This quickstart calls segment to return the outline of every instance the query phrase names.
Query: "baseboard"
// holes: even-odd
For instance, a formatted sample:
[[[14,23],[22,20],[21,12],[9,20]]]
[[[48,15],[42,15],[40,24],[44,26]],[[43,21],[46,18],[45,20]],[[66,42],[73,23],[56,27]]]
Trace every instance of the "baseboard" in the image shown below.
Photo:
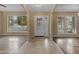
[[[59,38],[63,37],[67,38],[70,37],[79,37],[78,35],[54,35],[51,37],[61,37]]]

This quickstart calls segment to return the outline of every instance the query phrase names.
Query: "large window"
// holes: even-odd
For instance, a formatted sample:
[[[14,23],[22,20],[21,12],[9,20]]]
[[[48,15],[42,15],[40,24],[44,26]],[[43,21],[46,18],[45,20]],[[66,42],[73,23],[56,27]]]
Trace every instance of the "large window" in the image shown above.
[[[27,29],[27,20],[26,16],[8,16],[8,19],[7,24],[8,22],[7,27],[7,31],[10,32],[25,32]]]
[[[76,25],[75,21],[76,21],[74,16],[67,16],[63,17],[58,17],[57,20],[57,30],[58,34],[67,34],[72,33],[76,33]]]

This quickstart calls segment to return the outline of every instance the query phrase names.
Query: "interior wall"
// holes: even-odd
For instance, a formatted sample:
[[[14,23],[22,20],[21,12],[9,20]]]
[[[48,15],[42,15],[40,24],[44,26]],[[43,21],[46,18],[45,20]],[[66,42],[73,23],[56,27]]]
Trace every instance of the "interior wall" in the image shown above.
[[[0,12],[0,36],[2,33],[2,12]]]
[[[3,26],[2,26],[2,32],[3,34],[2,35],[17,35],[18,34],[18,35],[28,35],[29,34],[27,30],[26,32],[18,32],[16,33],[16,32],[7,32],[7,20],[9,15],[25,15],[25,16],[28,16],[24,12],[4,12],[2,13],[2,24]],[[28,19],[27,19],[28,20]],[[28,21],[27,22],[28,22]]]
[[[12,34],[17,35],[15,34],[22,35],[26,35],[30,34],[30,36],[34,36],[34,16],[46,16],[44,15],[49,16],[49,30],[48,28],[49,32],[48,34],[53,36],[54,37],[79,37],[79,29],[78,24],[79,26],[79,19],[78,21],[79,17],[77,14],[77,12],[56,12],[52,13],[52,15],[48,12],[36,13],[35,11],[34,13],[32,12],[28,15],[30,15],[29,18],[30,19],[26,19],[30,21],[28,21],[29,25],[29,33],[28,31],[24,32],[19,33],[21,32],[17,33],[12,32],[14,33],[8,33],[7,30],[7,24],[6,26],[7,22],[7,16],[12,15],[24,15],[28,16],[23,12],[0,12],[0,34],[3,35],[14,35]],[[75,16],[76,18],[76,27],[77,31],[76,29],[77,33],[78,34],[57,34],[57,21],[56,23],[57,19],[57,16],[69,16],[67,15],[71,16]],[[52,31],[50,31],[51,28]],[[50,23],[51,21],[51,25]]]
[[[29,23],[29,27],[28,28],[30,29],[27,31],[26,32],[19,32],[19,33],[16,33],[16,32],[7,32],[7,20],[8,18],[7,18],[9,15],[26,15],[27,16],[24,12],[2,12],[0,13],[0,21],[1,23],[0,23],[1,25],[0,26],[1,28],[0,28],[0,33],[1,33],[1,35],[29,35],[30,34],[30,36],[34,37],[34,16],[49,16],[49,19],[50,19],[50,13],[49,12],[36,13],[36,12],[33,13],[32,11],[29,15],[29,18],[27,19],[27,21]],[[50,23],[49,23],[49,25],[48,24],[49,28],[48,29],[50,31]],[[48,34],[50,34],[50,32]],[[50,21],[49,21],[50,22]]]
[[[79,26],[78,28],[79,22],[79,16],[77,16],[77,12],[54,12],[53,16],[54,14],[53,23],[53,36],[56,37],[79,37]],[[75,16],[76,20],[76,32],[78,33],[74,34],[57,34],[57,16]]]
[[[54,12],[50,13],[50,39],[53,40],[51,39],[53,36],[53,19],[54,21],[53,17],[53,13]]]

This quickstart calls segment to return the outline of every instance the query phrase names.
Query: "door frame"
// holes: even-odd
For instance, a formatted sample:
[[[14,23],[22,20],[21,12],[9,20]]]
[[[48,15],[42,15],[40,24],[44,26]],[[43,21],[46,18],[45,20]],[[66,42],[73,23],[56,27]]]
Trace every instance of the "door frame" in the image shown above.
[[[40,16],[41,17],[42,17],[46,16],[48,19],[48,33],[46,37],[49,37],[49,31],[50,33],[49,28],[50,26],[49,23],[50,18],[49,20],[49,15],[35,15],[34,18],[34,23],[36,19],[36,18]],[[34,24],[34,36],[36,36],[41,37],[37,35],[35,35],[35,22]],[[43,37],[44,37],[44,36],[43,35]]]

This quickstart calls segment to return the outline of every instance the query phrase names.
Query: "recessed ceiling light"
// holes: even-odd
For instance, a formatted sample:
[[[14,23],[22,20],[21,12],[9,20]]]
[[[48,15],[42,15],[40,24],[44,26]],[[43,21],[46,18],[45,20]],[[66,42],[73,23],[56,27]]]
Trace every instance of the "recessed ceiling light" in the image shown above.
[[[34,5],[37,7],[41,7],[43,5],[39,4]]]

